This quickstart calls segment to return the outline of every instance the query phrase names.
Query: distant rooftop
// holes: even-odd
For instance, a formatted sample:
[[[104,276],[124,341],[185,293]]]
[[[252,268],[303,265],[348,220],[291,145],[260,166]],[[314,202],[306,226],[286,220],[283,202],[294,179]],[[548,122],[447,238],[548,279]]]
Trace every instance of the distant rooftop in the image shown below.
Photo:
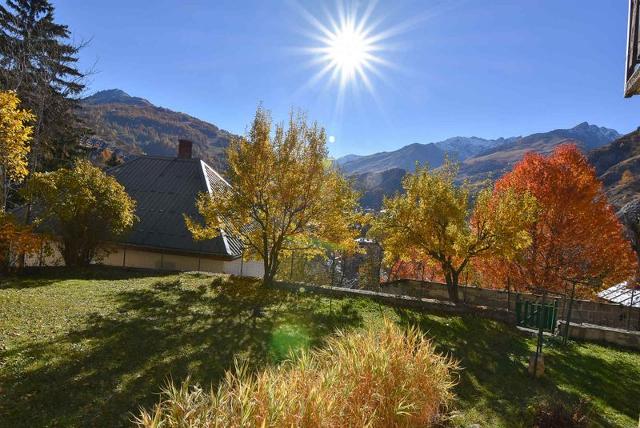
[[[628,281],[623,282],[598,293],[598,296],[611,302],[620,304],[627,306],[640,307],[640,290],[636,289],[635,292],[630,288],[628,286]]]

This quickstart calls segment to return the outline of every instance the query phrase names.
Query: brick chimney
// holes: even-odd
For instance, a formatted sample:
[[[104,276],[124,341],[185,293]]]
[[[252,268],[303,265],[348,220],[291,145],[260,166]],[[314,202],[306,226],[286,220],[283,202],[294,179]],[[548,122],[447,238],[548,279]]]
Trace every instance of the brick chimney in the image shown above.
[[[179,139],[178,158],[183,159],[191,159],[192,157],[192,141],[184,139]]]

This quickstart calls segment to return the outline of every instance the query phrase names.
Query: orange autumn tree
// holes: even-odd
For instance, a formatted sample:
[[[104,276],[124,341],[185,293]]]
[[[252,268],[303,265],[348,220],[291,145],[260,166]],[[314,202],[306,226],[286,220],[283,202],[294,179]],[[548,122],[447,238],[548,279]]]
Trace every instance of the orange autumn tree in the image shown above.
[[[437,265],[433,260],[410,247],[406,253],[405,258],[399,258],[389,261],[388,276],[389,281],[401,279],[405,279],[421,281],[427,281],[444,282],[445,279]]]
[[[19,267],[19,260],[22,255],[31,254],[35,254],[42,248],[43,242],[43,238],[33,232],[31,226],[22,225],[14,218],[8,214],[0,211],[0,273],[6,272],[13,267]]]
[[[477,260],[476,268],[481,272],[485,282],[496,286],[510,284],[517,289],[541,289],[553,292],[561,292],[568,281],[587,284],[611,285],[628,278],[635,273],[636,262],[630,243],[624,238],[622,226],[616,217],[603,192],[602,183],[597,179],[594,168],[574,144],[561,145],[549,156],[530,153],[496,184],[497,190],[512,189],[518,192],[528,192],[536,198],[539,208],[537,220],[530,230],[533,243],[510,261],[494,258]],[[582,287],[582,294],[598,291],[595,286]]]

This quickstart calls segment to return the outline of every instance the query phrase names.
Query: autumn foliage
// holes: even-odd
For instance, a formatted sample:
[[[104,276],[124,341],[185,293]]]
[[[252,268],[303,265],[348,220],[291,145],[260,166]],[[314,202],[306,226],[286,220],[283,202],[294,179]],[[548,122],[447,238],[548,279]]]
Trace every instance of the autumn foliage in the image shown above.
[[[29,202],[39,210],[33,222],[42,224],[42,229],[57,237],[56,244],[65,261],[65,266],[77,266],[88,265],[104,252],[105,242],[109,242],[129,230],[136,220],[135,211],[135,203],[126,192],[125,188],[115,179],[85,160],[80,160],[71,168],[63,168],[47,173],[36,173],[31,176],[24,190],[24,194]]]
[[[186,225],[196,239],[211,239],[227,231],[243,241],[246,256],[262,259],[264,268],[264,284],[272,282],[286,254],[323,254],[325,249],[355,251],[358,232],[356,224],[362,217],[356,214],[357,196],[346,179],[331,164],[326,146],[326,131],[316,123],[309,123],[304,114],[291,114],[287,124],[274,124],[268,111],[259,107],[247,136],[234,139],[228,149],[229,168],[226,173],[231,185],[217,188],[214,195],[204,194],[199,197],[197,205],[203,221],[185,216]]]
[[[19,108],[20,100],[14,91],[0,91],[0,211],[4,211],[7,200],[10,183],[20,183],[28,174],[27,156],[31,148],[32,128],[29,124],[35,119],[31,112]]]
[[[535,218],[536,201],[528,192],[517,192],[507,189],[496,191],[485,189],[472,199],[467,185],[457,186],[454,181],[457,171],[456,166],[448,163],[437,171],[431,171],[425,167],[418,168],[414,174],[408,174],[403,181],[404,194],[385,199],[383,211],[376,217],[371,232],[383,245],[387,264],[398,259],[410,261],[429,259],[439,270],[446,282],[450,300],[458,302],[458,286],[460,277],[474,259],[490,256],[511,259],[522,249],[530,245],[531,241],[528,231]]]
[[[292,354],[291,358],[282,364],[269,367],[254,374],[249,373],[245,366],[238,365],[235,371],[228,371],[216,389],[209,390],[190,384],[188,380],[179,385],[171,384],[163,391],[162,400],[151,410],[142,410],[135,422],[139,428],[279,427],[315,427],[322,428],[367,427],[372,428],[441,426],[446,419],[447,408],[454,399],[453,388],[456,382],[457,363],[448,357],[438,354],[433,344],[420,333],[417,328],[402,329],[386,319],[383,326],[371,325],[366,329],[341,332],[327,339],[324,347]]]
[[[629,242],[624,239],[622,227],[603,193],[602,185],[597,178],[594,169],[575,145],[561,145],[549,156],[530,153],[496,184],[496,190],[512,189],[518,192],[528,192],[536,198],[539,208],[537,220],[530,230],[532,244],[511,261],[497,258],[479,260],[475,267],[482,272],[485,284],[503,288],[509,280],[511,286],[517,289],[545,289],[549,291],[562,291],[568,280],[605,286],[627,279],[636,271],[636,261]]]
[[[43,242],[42,237],[34,233],[31,227],[19,224],[13,217],[0,211],[0,272],[6,271],[10,268],[18,265],[19,259],[22,255],[35,254],[42,248]]]

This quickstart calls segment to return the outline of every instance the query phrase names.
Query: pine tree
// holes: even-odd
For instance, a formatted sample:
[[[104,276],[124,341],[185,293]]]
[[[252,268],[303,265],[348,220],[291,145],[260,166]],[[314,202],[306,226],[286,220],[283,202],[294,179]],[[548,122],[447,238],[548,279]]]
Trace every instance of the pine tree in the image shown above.
[[[7,0],[5,5],[0,5],[0,89],[14,90],[22,101],[21,108],[28,109],[37,116],[34,124],[33,143],[29,161],[29,169],[33,171],[51,169],[70,160],[80,150],[79,141],[83,130],[76,116],[77,100],[74,98],[84,90],[84,74],[77,69],[78,54],[81,47],[69,43],[70,33],[67,26],[56,23],[54,19],[54,7],[46,0]]]

